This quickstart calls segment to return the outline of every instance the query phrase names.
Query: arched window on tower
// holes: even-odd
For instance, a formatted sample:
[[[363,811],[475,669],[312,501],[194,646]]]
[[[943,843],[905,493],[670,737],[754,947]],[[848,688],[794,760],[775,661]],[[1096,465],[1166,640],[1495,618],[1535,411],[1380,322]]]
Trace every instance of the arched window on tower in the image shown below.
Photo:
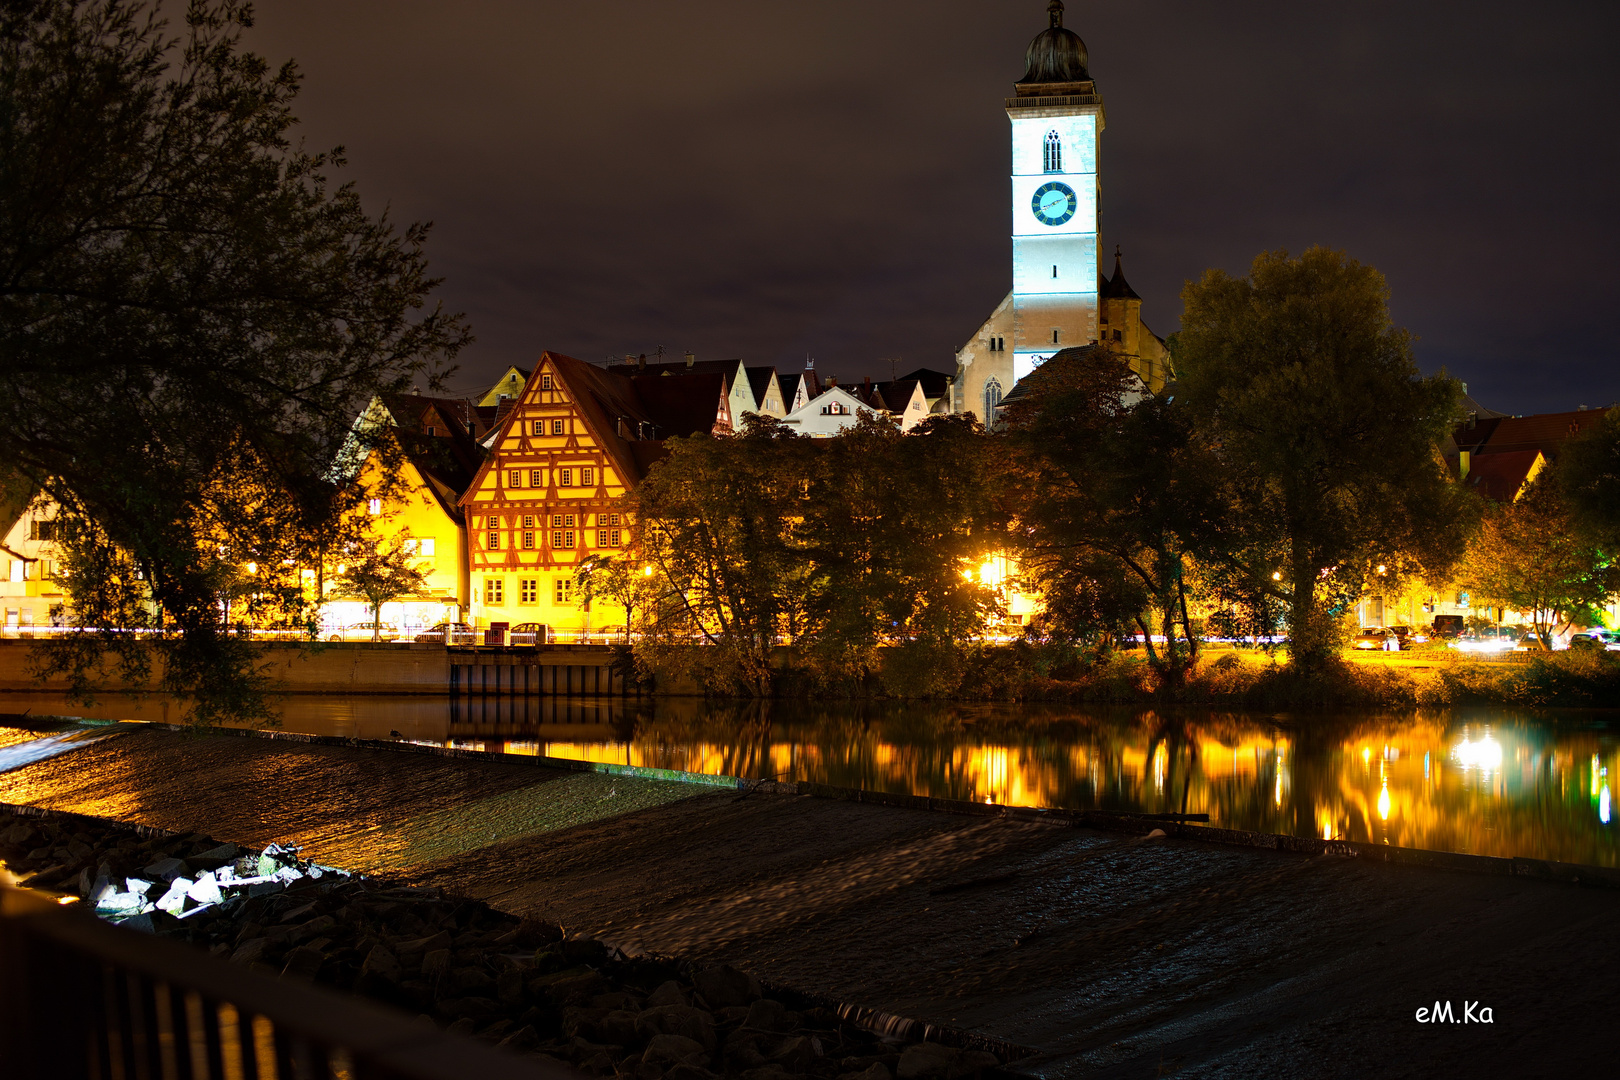
[[[991,377],[986,381],[983,392],[984,410],[982,421],[986,426],[993,426],[997,419],[996,412],[1002,399],[1002,387],[997,378]]]
[[[1062,172],[1062,154],[1060,137],[1056,131],[1052,130],[1046,134],[1044,142],[1044,171],[1049,172]]]

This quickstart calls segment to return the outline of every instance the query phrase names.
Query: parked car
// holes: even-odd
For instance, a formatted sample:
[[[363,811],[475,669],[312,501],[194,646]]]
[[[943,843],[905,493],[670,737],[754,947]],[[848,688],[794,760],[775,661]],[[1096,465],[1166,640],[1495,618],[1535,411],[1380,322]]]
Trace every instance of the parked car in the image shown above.
[[[1402,625],[1388,628],[1399,640],[1401,649],[1412,649],[1418,646],[1427,644],[1431,638],[1425,628],[1416,628],[1409,626]]]
[[[1353,648],[1357,650],[1386,650],[1393,651],[1398,650],[1400,646],[1398,636],[1390,630],[1376,627],[1370,627],[1362,630],[1353,641]]]
[[[440,622],[415,636],[416,643],[436,643],[450,645],[469,645],[475,642],[475,632],[471,626],[462,622]]]
[[[327,640],[331,642],[369,642],[373,641],[394,642],[400,638],[398,627],[384,623],[374,629],[373,624],[367,622],[346,625],[327,631]]]
[[[537,647],[548,643],[547,625],[537,623],[521,623],[510,628],[508,640],[511,646]]]
[[[1512,650],[1517,643],[1518,637],[1517,632],[1509,627],[1488,627],[1480,631],[1464,634],[1448,643],[1448,646],[1463,652],[1493,654]]]

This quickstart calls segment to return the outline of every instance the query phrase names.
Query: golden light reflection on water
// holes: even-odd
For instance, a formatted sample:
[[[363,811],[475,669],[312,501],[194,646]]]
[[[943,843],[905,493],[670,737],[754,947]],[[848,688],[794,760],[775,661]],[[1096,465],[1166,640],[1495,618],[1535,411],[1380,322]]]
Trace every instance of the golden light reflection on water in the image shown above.
[[[695,700],[499,699],[452,704],[422,699],[332,698],[289,702],[283,727],[315,733],[386,739],[394,729],[411,741],[736,776],[777,778],[1001,804],[1169,812],[1185,807],[1227,827],[1406,846],[1617,865],[1610,771],[1620,744],[1602,715],[1549,717],[1524,710],[1463,710],[1332,718],[1296,718],[1285,724],[1247,714],[1002,706],[714,704]],[[127,775],[87,779],[79,808],[112,817],[134,817],[140,810],[141,776]],[[31,769],[0,776],[0,798],[28,803]],[[43,701],[35,711],[65,711]]]

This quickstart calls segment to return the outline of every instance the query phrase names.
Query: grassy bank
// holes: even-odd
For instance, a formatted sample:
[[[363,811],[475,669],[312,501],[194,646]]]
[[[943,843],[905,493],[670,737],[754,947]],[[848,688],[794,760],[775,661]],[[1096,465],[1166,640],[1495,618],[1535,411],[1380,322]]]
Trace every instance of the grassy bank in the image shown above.
[[[1305,673],[1288,664],[1285,654],[1227,650],[1205,655],[1180,687],[1163,687],[1141,653],[1088,654],[1078,649],[1016,643],[925,652],[907,647],[884,651],[880,669],[862,679],[831,679],[796,666],[791,652],[783,653],[771,693],[778,698],[955,700],[959,701],[1209,705],[1253,709],[1324,709],[1399,706],[1508,705],[1555,707],[1620,707],[1620,654],[1570,651],[1474,661],[1444,649],[1418,656],[1403,655],[1399,661],[1346,657],[1315,672]],[[657,683],[667,691],[673,681]]]

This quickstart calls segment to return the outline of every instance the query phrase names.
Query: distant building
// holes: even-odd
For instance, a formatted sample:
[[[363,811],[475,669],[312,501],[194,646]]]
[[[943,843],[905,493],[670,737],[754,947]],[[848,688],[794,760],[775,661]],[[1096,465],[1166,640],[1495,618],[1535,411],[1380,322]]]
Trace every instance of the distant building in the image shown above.
[[[1063,348],[1103,343],[1133,367],[1153,392],[1164,386],[1169,356],[1163,342],[1141,323],[1140,300],[1125,280],[1117,253],[1114,276],[1102,274],[1099,259],[1099,139],[1105,123],[1103,104],[1088,70],[1088,53],[1082,39],[1062,25],[1063,3],[1051,0],[1049,28],[1034,38],[1026,51],[1026,71],[1004,104],[1011,123],[1012,289],[958,352],[950,411],[974,414],[989,425],[1002,398],[1040,363]]]
[[[477,625],[539,623],[563,639],[603,628],[583,601],[577,576],[580,563],[591,556],[624,557],[632,548],[635,523],[625,499],[664,452],[664,439],[678,436],[709,435],[731,431],[731,393],[741,375],[728,381],[724,370],[657,370],[668,365],[617,365],[606,371],[571,357],[549,352],[542,355],[522,393],[487,442],[490,452],[460,502],[470,530],[471,620]]]
[[[56,541],[56,504],[45,499],[29,499],[0,513],[0,596],[0,624],[6,632],[26,633],[36,626],[64,625],[65,590],[57,578],[58,552]]]

